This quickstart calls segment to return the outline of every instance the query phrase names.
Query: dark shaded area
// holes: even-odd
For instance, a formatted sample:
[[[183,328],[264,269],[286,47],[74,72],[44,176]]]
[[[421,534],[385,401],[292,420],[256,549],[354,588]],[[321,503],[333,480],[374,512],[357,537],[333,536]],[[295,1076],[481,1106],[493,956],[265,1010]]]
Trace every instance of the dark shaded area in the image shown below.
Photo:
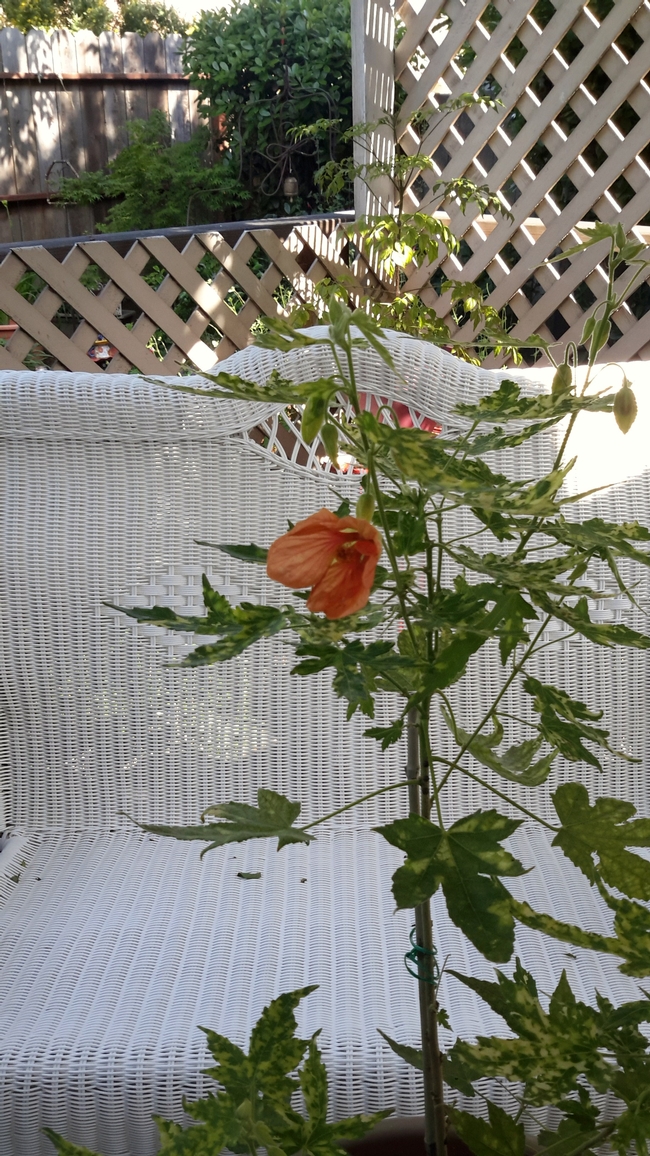
[[[595,172],[604,162],[607,158],[607,154],[597,140],[593,140],[583,151],[582,154],[590,168]]]
[[[597,300],[596,296],[587,284],[583,281],[578,284],[574,289],[572,294],[574,298],[584,312],[590,309]]]
[[[611,80],[599,64],[595,67],[585,80],[584,85],[587,90],[594,99],[598,100],[604,93],[611,84]]]
[[[560,179],[550,190],[550,194],[558,208],[563,209],[570,203],[577,194],[578,190],[566,173]]]
[[[535,304],[544,296],[544,290],[541,284],[533,273],[522,285],[521,288],[524,295],[532,306]]]
[[[555,340],[560,340],[570,327],[562,315],[559,310],[555,310],[546,320],[545,324],[551,334]]]
[[[529,86],[539,101],[542,102],[554,87],[552,83],[544,71],[540,70],[532,80]]]
[[[530,150],[525,159],[533,171],[536,176],[553,156],[541,140]]]

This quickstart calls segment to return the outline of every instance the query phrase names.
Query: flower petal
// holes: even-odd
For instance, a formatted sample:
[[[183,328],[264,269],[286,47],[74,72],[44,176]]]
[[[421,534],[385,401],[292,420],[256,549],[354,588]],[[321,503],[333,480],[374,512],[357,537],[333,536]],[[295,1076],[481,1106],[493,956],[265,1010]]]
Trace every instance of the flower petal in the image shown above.
[[[374,579],[380,547],[374,555],[363,554],[353,547],[341,558],[337,558],[328,568],[322,579],[315,585],[307,602],[307,609],[313,612],[322,612],[330,619],[342,618],[362,609],[368,602]]]
[[[295,525],[289,532],[274,541],[269,550],[267,561],[267,574],[271,579],[289,587],[299,589],[315,585],[323,577],[340,547],[346,539],[340,532],[340,525],[346,519],[339,519],[329,510],[324,508]]]

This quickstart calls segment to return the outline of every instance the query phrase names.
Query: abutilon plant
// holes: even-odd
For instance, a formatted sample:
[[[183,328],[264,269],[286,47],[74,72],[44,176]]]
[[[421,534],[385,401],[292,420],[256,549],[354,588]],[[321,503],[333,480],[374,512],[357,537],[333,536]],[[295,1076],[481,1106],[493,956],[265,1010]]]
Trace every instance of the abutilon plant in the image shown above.
[[[578,1000],[564,973],[550,996],[540,995],[534,978],[517,959],[511,975],[498,970],[492,981],[452,972],[506,1021],[510,1035],[456,1041],[442,1056],[438,1031],[450,1025],[440,1001],[430,898],[441,890],[450,919],[487,960],[498,965],[512,961],[517,923],[568,944],[616,956],[625,975],[650,976],[650,862],[634,849],[650,848],[650,817],[638,816],[631,802],[590,795],[576,777],[553,790],[554,821],[523,805],[518,788],[544,786],[556,761],[600,768],[603,755],[633,762],[631,754],[613,749],[601,709],[541,680],[532,660],[549,644],[545,632],[553,619],[596,647],[650,649],[650,636],[621,623],[603,623],[591,608],[604,592],[589,583],[589,566],[595,558],[608,568],[619,591],[633,601],[626,566],[650,566],[650,528],[639,523],[567,518],[567,512],[583,495],[567,494],[564,484],[574,464],[567,456],[575,423],[593,413],[611,413],[624,433],[633,423],[637,405],[627,379],[616,394],[592,389],[593,367],[620,302],[613,284],[618,265],[645,267],[619,227],[597,224],[577,251],[608,238],[610,245],[608,296],[584,328],[590,357],[582,387],[577,385],[577,350],[570,346],[548,392],[526,393],[505,374],[496,389],[475,403],[456,406],[466,429],[453,436],[403,423],[389,405],[370,411],[355,363],[355,350],[369,348],[397,373],[381,325],[366,312],[331,297],[324,334],[298,330],[285,320],[272,322],[260,343],[285,352],[320,343],[331,348],[334,373],[298,386],[275,372],[264,387],[223,371],[210,378],[210,388],[189,392],[304,407],[303,437],[347,454],[362,467],[358,509],[317,510],[272,543],[220,545],[225,554],[265,567],[273,581],[299,592],[299,599],[267,606],[232,605],[204,579],[205,613],[198,631],[214,638],[192,650],[182,665],[193,667],[228,661],[255,642],[281,633],[295,650],[297,678],[331,669],[334,691],[347,701],[348,719],[359,712],[371,721],[365,733],[386,749],[406,739],[407,776],[345,806],[342,811],[384,791],[407,791],[410,813],[377,829],[405,858],[392,877],[396,906],[415,909],[412,959],[418,980],[422,1049],[385,1038],[397,1054],[423,1072],[427,1150],[444,1156],[450,1123],[478,1156],[525,1156],[527,1130],[538,1132],[538,1150],[553,1156],[577,1156],[605,1146],[620,1154],[647,1152],[650,1138],[650,1053],[642,1026],[650,1021],[650,998],[644,995],[617,1008],[600,994],[594,1007]],[[198,1124],[188,1130],[160,1121],[163,1153],[257,1152],[262,1146],[273,1156],[340,1153],[340,1138],[361,1134],[378,1116],[326,1125],[327,1086],[316,1042],[295,1040],[293,1010],[308,990],[280,995],[254,1030],[248,1055],[208,1031],[221,1092],[188,1107]],[[567,924],[515,897],[508,884],[529,870],[504,844],[523,822],[542,825],[560,852],[579,869],[613,919],[612,936]],[[217,846],[260,837],[278,837],[278,847],[311,840],[330,814],[300,826],[300,803],[261,789],[255,806],[231,800],[215,802],[194,826],[143,825],[148,832]],[[525,480],[492,471],[485,454],[518,447],[559,426],[558,455],[546,476]],[[501,676],[496,695],[480,718],[450,688],[463,685],[470,662],[481,652]],[[494,794],[494,806],[446,823],[444,799],[465,776]],[[155,606],[125,610],[132,619],[184,632],[197,629],[197,621]],[[513,685],[528,699],[527,735],[515,734],[504,702]],[[486,1077],[509,1088],[516,1110],[510,1115],[481,1090]],[[398,705],[388,725],[374,725],[375,701],[387,691]],[[445,750],[433,749],[430,723],[435,708],[450,734]],[[558,1126],[540,1131],[536,1111],[554,1107]],[[291,1092],[302,1087],[308,1116],[290,1109]],[[476,1113],[459,1110],[453,1093],[475,1098]],[[609,1093],[619,1106],[606,1117],[597,1099]],[[60,1153],[83,1153],[51,1133]],[[468,513],[466,532],[459,534],[458,510]],[[476,764],[499,777],[482,778]]]

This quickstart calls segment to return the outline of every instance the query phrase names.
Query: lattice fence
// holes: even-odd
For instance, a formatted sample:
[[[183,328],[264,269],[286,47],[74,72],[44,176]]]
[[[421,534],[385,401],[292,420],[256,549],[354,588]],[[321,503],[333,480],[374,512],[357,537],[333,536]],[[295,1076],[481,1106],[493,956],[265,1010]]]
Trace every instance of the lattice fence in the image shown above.
[[[395,50],[395,77],[406,94],[401,110],[400,146],[406,153],[427,152],[444,179],[465,175],[498,193],[515,218],[481,219],[446,203],[453,231],[464,240],[459,260],[447,257],[439,265],[450,278],[484,281],[490,305],[504,309],[513,333],[521,338],[537,332],[560,345],[580,338],[584,316],[604,294],[606,244],[555,265],[539,268],[544,260],[581,240],[576,226],[593,221],[618,222],[644,242],[650,243],[650,8],[648,0],[553,0],[496,0],[486,6],[481,0],[405,0],[398,11],[404,33]],[[650,359],[650,286],[647,280],[631,292],[616,315],[609,348],[601,351],[601,360]],[[436,292],[436,266],[415,271],[407,285],[450,321],[450,302]],[[480,92],[504,102],[496,112],[483,105],[441,120],[436,113],[446,100],[467,91]],[[423,174],[411,185],[411,206],[432,211],[431,174]],[[421,110],[425,125],[415,132],[408,119]],[[617,284],[622,288],[631,279],[628,269]]]
[[[281,316],[293,305],[314,301],[314,285],[326,277],[351,276],[359,292],[377,285],[373,273],[360,257],[349,269],[347,237],[337,220],[309,220],[295,225],[241,229],[235,240],[213,231],[191,234],[180,253],[168,236],[138,236],[123,255],[124,242],[102,240],[79,241],[60,262],[46,246],[20,246],[9,251],[0,265],[0,307],[10,320],[3,327],[0,368],[13,369],[48,367],[100,372],[180,373],[186,364],[205,370],[249,343],[261,317]]]

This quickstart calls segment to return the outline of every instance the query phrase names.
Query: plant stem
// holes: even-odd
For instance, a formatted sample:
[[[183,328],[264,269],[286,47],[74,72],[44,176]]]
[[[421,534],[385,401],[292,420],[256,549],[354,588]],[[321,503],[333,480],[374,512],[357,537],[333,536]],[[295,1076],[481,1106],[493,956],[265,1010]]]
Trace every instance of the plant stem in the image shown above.
[[[308,830],[317,825],[319,825],[379,795],[397,789],[401,789],[406,785],[401,781],[377,789],[372,792],[357,799],[330,813],[325,816],[305,825],[301,830]],[[409,784],[409,800],[412,787]]]
[[[445,1156],[447,1128],[442,1070],[442,1060],[438,1039],[437,988],[420,972],[418,987],[421,1033],[423,1057],[425,1125],[425,1147],[427,1156]],[[420,756],[420,719],[417,709],[411,709],[408,714],[407,730],[408,754],[406,771],[409,782],[410,814],[420,814],[422,806],[429,807],[428,788],[426,800],[417,789],[417,780],[422,781],[422,770]],[[430,902],[426,902],[415,907],[416,942],[427,954],[425,959],[432,960],[433,937]]]

